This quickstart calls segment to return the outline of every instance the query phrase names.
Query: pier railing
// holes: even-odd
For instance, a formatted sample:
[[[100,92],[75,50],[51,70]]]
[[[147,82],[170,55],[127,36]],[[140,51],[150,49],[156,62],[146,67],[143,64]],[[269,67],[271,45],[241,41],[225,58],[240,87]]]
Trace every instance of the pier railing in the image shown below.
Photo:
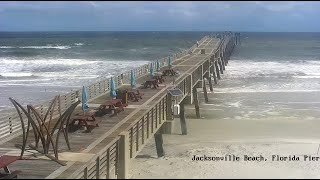
[[[82,166],[76,171],[67,178],[70,179],[87,179],[110,178],[117,177],[119,168],[120,158],[119,160],[120,143],[125,145],[122,150],[127,151],[128,157],[129,159],[133,159],[141,150],[147,142],[148,139],[153,138],[153,136],[161,126],[166,120],[167,102],[167,93],[166,91],[162,93],[162,97],[151,105],[146,111],[146,113],[142,114],[133,121],[130,124],[127,128],[121,135],[117,137],[89,161]],[[121,136],[124,136],[123,140],[121,140]]]
[[[68,179],[109,179],[117,174],[119,159],[119,141],[120,137],[117,137],[105,147],[102,149],[93,157],[87,162],[68,177]]]
[[[147,141],[153,138],[153,136],[167,119],[168,110],[172,108],[168,106],[168,101],[175,101],[176,104],[178,104],[183,100],[185,96],[192,94],[192,89],[191,80],[193,85],[198,81],[202,79],[202,72],[205,72],[200,63],[196,70],[192,72],[192,76],[188,75],[189,76],[177,79],[175,86],[182,90],[183,94],[184,95],[172,100],[167,92],[168,91],[163,91],[159,96],[141,115],[127,123],[128,124],[124,131],[95,156],[91,160],[86,163],[80,168],[68,177],[68,179],[81,179],[85,178],[89,179],[98,178],[114,178],[119,176],[119,172],[122,167],[121,162],[126,156],[119,158],[121,155],[126,154],[129,161],[136,157],[145,145]],[[109,147],[114,146],[117,144],[117,152],[114,159],[111,167],[107,165],[112,163],[106,163],[102,164],[100,159],[106,159],[106,155],[108,158],[108,153],[106,153]],[[218,48],[224,43],[221,40]],[[114,169],[111,175],[109,169]],[[208,60],[207,58],[204,64],[208,64]],[[122,151],[126,151],[123,153],[118,153]],[[204,42],[203,38],[200,42]],[[185,73],[189,75],[189,72]]]
[[[13,112],[7,113],[4,117],[0,117],[0,144],[1,144],[21,134],[22,132],[19,116],[14,110],[9,110]],[[56,117],[61,113],[65,111],[71,104],[77,101],[77,99],[81,97],[82,89],[77,89],[79,90],[74,90],[69,93],[60,96],[58,102],[57,100],[56,108],[54,111],[54,117]],[[97,82],[86,87],[87,88],[88,96],[89,101],[93,99],[110,91],[111,77]],[[124,84],[129,84],[131,75],[130,76],[131,70],[124,73],[117,75],[113,77],[116,83],[116,86],[120,86]],[[139,67],[133,70],[137,78],[145,75],[149,72],[150,68],[150,63]],[[182,51],[172,55],[171,57],[173,61],[192,52],[197,46],[195,43],[191,48]],[[50,100],[35,106],[38,111],[42,117],[44,116],[48,107],[52,100]],[[168,56],[159,60],[160,64],[160,68],[168,65],[168,60],[169,56]],[[199,40],[199,45],[209,37],[206,36]],[[157,61],[152,61],[153,67],[157,67],[156,66]],[[27,120],[24,116],[25,126],[27,126]]]

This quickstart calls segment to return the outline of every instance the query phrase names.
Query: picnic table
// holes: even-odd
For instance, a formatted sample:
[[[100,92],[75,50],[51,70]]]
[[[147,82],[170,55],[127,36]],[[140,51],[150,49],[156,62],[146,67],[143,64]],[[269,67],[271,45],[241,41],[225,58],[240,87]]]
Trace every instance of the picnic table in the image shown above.
[[[157,89],[158,86],[159,88],[158,81],[157,79],[150,79],[146,80],[146,82],[144,83],[144,87],[146,88],[150,87],[151,89],[153,84],[153,88],[156,89]]]
[[[5,173],[0,173],[0,179],[10,179],[17,178],[17,176],[21,171],[18,170],[14,171],[11,172],[8,166],[12,163],[18,160],[19,158],[20,160],[20,156],[14,156],[2,155],[4,156],[0,156],[0,168],[4,170]]]
[[[163,76],[168,76],[169,75],[173,76],[177,74],[177,72],[176,72],[171,68],[167,69],[166,68],[163,72]]]
[[[155,75],[154,74],[153,79],[155,79],[159,82],[157,83],[163,83],[164,82],[163,75]]]
[[[70,120],[69,128],[72,129],[74,128],[76,120],[77,122],[78,120],[78,125],[81,127],[86,127],[86,132],[91,132],[91,130],[95,127],[99,127],[99,123],[101,122],[101,119],[95,117],[95,112],[89,112],[84,114],[78,113],[73,116],[71,122]]]
[[[123,102],[122,104],[122,99],[112,99],[112,100],[104,102],[104,103],[100,105],[99,109],[107,113],[111,112],[111,115],[117,115],[119,112],[124,111]],[[112,112],[113,110],[113,114]],[[116,108],[117,107],[119,108]]]
[[[128,97],[132,100],[136,102],[138,102],[140,98],[141,99],[142,99],[142,95],[144,95],[138,91],[140,90],[133,91],[135,90],[128,90]]]

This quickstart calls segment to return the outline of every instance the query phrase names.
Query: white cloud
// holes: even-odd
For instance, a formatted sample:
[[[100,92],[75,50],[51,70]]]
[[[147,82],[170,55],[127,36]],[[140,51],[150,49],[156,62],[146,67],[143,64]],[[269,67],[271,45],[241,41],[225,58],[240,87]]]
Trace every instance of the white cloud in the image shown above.
[[[94,2],[90,1],[89,4],[94,7],[98,7],[98,5]]]
[[[270,11],[279,12],[283,12],[295,10],[297,8],[303,7],[304,3],[304,2],[287,1],[285,2],[262,2],[256,1],[255,4],[261,7],[263,7]]]

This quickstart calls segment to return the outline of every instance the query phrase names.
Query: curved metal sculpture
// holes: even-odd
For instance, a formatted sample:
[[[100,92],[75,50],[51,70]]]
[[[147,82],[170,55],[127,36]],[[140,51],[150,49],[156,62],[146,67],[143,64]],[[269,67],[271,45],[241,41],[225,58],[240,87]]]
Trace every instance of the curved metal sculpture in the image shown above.
[[[58,118],[53,118],[54,110],[56,103],[60,96],[55,96],[53,100],[50,104],[44,117],[41,117],[40,113],[31,105],[27,105],[27,111],[18,103],[12,98],[9,98],[14,105],[19,115],[21,123],[23,134],[23,141],[21,155],[21,159],[25,150],[28,136],[30,127],[31,124],[34,133],[35,139],[35,146],[28,145],[33,149],[45,155],[49,158],[57,162],[62,165],[67,165],[59,160],[58,157],[58,145],[60,133],[62,130],[69,150],[70,150],[70,144],[68,138],[68,128],[70,118],[74,110],[81,101],[74,102],[61,116],[61,111]],[[26,129],[20,109],[24,112],[28,120],[27,131]],[[49,156],[50,143],[52,146],[55,158],[50,155]],[[38,149],[39,141],[41,142],[42,146],[42,151]],[[57,134],[56,136],[55,143],[53,138],[55,133]],[[55,124],[51,130],[51,123]],[[47,120],[48,116],[50,118]],[[54,122],[52,121],[57,120]]]

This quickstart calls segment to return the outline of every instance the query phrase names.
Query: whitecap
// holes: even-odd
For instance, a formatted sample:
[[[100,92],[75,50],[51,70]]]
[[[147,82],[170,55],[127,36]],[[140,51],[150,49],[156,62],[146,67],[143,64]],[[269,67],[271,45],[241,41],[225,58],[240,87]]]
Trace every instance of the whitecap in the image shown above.
[[[4,72],[0,74],[1,77],[29,77],[34,76],[32,73],[26,72]]]
[[[54,46],[49,45],[45,46],[23,46],[18,48],[25,49],[61,49],[61,50],[65,49],[69,49],[72,47],[68,46]]]
[[[0,49],[11,49],[16,47],[8,46],[0,46]]]

